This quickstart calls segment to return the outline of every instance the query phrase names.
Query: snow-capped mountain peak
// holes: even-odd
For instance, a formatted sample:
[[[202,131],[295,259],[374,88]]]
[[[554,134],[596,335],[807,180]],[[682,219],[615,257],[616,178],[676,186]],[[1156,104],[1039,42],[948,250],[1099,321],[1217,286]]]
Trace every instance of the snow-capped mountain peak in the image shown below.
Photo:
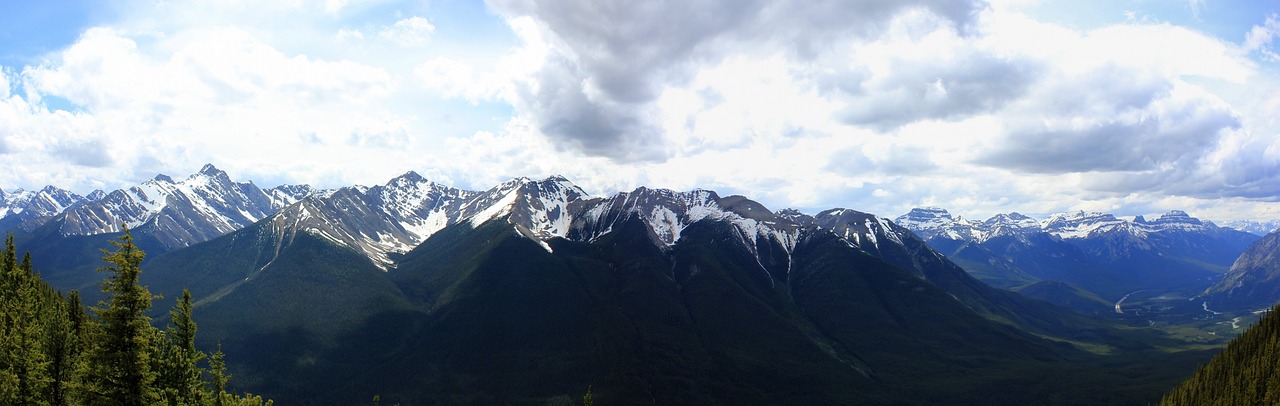
[[[595,198],[584,201],[580,214],[574,220],[567,238],[590,241],[609,233],[617,224],[636,216],[648,226],[655,244],[661,247],[669,247],[677,243],[688,226],[703,220],[727,221],[737,229],[743,245],[749,250],[756,253],[760,247],[776,243],[783,250],[788,251],[794,248],[798,232],[798,226],[786,216],[773,213],[758,203],[741,196],[731,196],[722,198],[714,191],[699,189],[686,192],[640,187],[630,192],[621,192],[606,198]]]
[[[923,239],[929,239],[940,236],[955,240],[972,240],[980,237],[980,223],[968,220],[960,216],[953,217],[947,210],[936,207],[913,208],[909,213],[894,219],[895,223],[911,230]]]
[[[27,191],[20,189],[7,193],[0,191],[0,219],[4,220],[6,224],[13,224],[22,229],[31,230],[45,222],[48,218],[84,201],[85,198],[69,191],[52,186],[47,186],[38,191]]]
[[[1113,215],[1099,212],[1087,212],[1082,210],[1073,213],[1069,212],[1053,214],[1041,222],[1041,227],[1044,231],[1064,239],[1084,238],[1096,233],[1131,228],[1131,223],[1117,218]]]
[[[1185,231],[1192,232],[1207,231],[1214,225],[1210,222],[1200,220],[1189,215],[1185,212],[1180,210],[1173,210],[1161,216],[1156,220],[1151,222],[1139,221],[1135,220],[1135,223],[1141,224],[1158,231]]]
[[[100,198],[69,208],[58,216],[58,231],[64,235],[90,235],[120,231],[121,223],[133,228],[148,226],[151,233],[169,249],[178,248],[201,242],[241,228],[277,211],[286,200],[279,195],[270,194],[256,187],[250,182],[236,183],[223,171],[211,165],[206,165],[200,170],[180,182],[161,174],[139,185],[102,194]]]
[[[621,192],[610,197],[595,199],[579,221],[573,225],[575,233],[579,239],[590,240],[605,234],[612,230],[613,225],[625,220],[632,215],[637,215],[648,224],[658,240],[665,245],[672,245],[679,239],[680,233],[686,226],[712,214],[719,198],[713,191],[697,190],[686,192],[677,192],[667,189],[653,189],[645,187],[640,187],[630,192]]]
[[[1013,236],[1019,238],[1023,238],[1028,234],[1041,231],[1040,222],[1028,216],[1015,212],[1009,213],[1000,213],[986,220],[980,225],[979,230],[980,235],[977,241],[984,242],[993,238],[1004,236]]]
[[[215,167],[213,164],[209,163],[204,165],[198,172],[191,176],[194,177],[201,175],[212,177],[225,177],[227,173]]]
[[[569,206],[587,196],[583,190],[560,176],[537,181],[522,177],[509,180],[483,192],[468,191],[441,185],[426,179],[414,172],[409,172],[379,186],[343,188],[328,196],[313,196],[278,213],[272,222],[288,228],[309,231],[332,241],[361,251],[386,270],[392,265],[391,254],[406,252],[447,226],[467,221],[474,227],[491,220],[504,219],[529,232],[528,237],[539,240],[566,235],[572,218]]]
[[[1082,211],[1055,213],[1040,221],[1018,213],[998,214],[980,223],[966,220],[960,216],[953,216],[942,208],[917,208],[895,220],[899,224],[911,230],[926,240],[938,237],[961,241],[973,241],[982,243],[999,236],[1016,236],[1020,238],[1037,233],[1046,233],[1061,239],[1082,239],[1114,233],[1121,233],[1141,240],[1153,233],[1187,232],[1198,233],[1214,232],[1220,228],[1212,222],[1198,219],[1181,210],[1172,210],[1155,220],[1147,220],[1141,215],[1130,222],[1107,213]]]
[[[508,221],[524,228],[539,240],[555,237],[567,237],[573,218],[569,207],[577,202],[590,197],[585,191],[562,176],[552,176],[537,181],[522,177],[513,179],[503,183],[478,196],[464,206],[461,213],[474,227],[498,217],[508,216]]]
[[[334,192],[331,190],[323,190],[317,189],[309,185],[281,185],[269,189],[263,190],[271,201],[271,206],[278,210],[297,202],[307,197],[317,195],[330,195]]]
[[[392,264],[389,254],[406,252],[455,220],[458,208],[477,193],[440,185],[428,180],[413,171],[392,179],[385,184],[372,187],[354,186],[310,195],[285,208],[271,217],[271,223],[282,233],[289,234],[301,231],[309,232],[334,242],[360,251],[385,270]]]
[[[908,213],[898,217],[895,222],[909,228],[916,228],[927,229],[940,228],[956,221],[947,210],[939,207],[919,207],[911,209]]]

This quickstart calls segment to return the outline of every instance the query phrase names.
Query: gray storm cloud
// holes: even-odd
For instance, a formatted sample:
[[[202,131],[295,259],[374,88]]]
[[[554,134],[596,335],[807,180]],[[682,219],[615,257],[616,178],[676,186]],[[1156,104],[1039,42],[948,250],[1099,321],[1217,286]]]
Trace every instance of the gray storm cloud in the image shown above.
[[[779,50],[794,58],[810,58],[833,50],[826,47],[834,38],[867,37],[878,34],[894,16],[908,10],[925,10],[962,29],[970,24],[985,4],[969,1],[916,0],[912,1],[867,0],[857,1],[746,1],[730,0],[699,2],[677,1],[544,1],[522,2],[494,0],[489,5],[509,17],[530,16],[541,23],[565,45],[537,76],[537,89],[519,89],[517,103],[536,119],[540,129],[557,144],[592,155],[608,157],[618,161],[660,161],[669,156],[652,104],[666,85],[678,86],[687,82],[700,66],[716,63],[729,54]]]
[[[972,52],[941,63],[926,64],[902,60],[891,61],[892,75],[877,81],[857,77],[833,80],[829,88],[835,91],[836,97],[846,100],[847,105],[840,119],[848,124],[868,126],[883,132],[891,131],[903,125],[922,120],[954,120],[1001,109],[1010,102],[1024,96],[1029,88],[1042,74],[1042,67],[1034,61],[1025,59],[1017,60],[979,52]]]
[[[1177,95],[1170,80],[1107,66],[1080,75],[1048,77],[1022,109],[1011,112],[1007,130],[976,159],[976,163],[1019,171],[1053,174],[1080,172],[1129,172],[1150,171],[1166,167],[1194,165],[1199,158],[1213,152],[1226,131],[1240,128],[1242,122],[1235,112],[1214,97]]]

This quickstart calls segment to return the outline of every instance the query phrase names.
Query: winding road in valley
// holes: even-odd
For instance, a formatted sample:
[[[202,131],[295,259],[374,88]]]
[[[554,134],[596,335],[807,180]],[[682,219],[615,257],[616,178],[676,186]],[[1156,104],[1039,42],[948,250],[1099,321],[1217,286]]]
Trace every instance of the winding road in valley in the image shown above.
[[[1120,314],[1124,314],[1122,307],[1122,303],[1133,294],[1138,293],[1145,290],[1139,290],[1128,293],[1121,298],[1114,304],[1116,313]]]

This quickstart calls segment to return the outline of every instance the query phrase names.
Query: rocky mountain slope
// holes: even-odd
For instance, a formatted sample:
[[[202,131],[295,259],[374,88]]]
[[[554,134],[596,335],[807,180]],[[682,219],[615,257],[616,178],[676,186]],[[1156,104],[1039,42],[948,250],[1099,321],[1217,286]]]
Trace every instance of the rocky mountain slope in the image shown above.
[[[1238,309],[1255,310],[1269,307],[1280,301],[1280,230],[1265,236],[1251,245],[1235,262],[1230,269],[1219,282],[1209,288],[1202,294],[1215,309]]]

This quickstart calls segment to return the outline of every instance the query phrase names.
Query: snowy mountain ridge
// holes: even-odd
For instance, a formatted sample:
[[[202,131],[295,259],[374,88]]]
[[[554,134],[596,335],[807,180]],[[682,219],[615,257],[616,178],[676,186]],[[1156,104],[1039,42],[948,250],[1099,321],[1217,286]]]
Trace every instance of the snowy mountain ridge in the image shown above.
[[[48,186],[38,191],[26,191],[19,189],[10,192],[0,191],[0,220],[7,224],[12,223],[22,229],[30,231],[41,224],[49,217],[56,215],[77,204],[93,199],[83,197],[69,191],[52,186]]]
[[[286,186],[265,190],[260,189],[251,182],[235,182],[224,172],[211,165],[205,165],[200,171],[179,182],[162,174],[139,185],[106,193],[98,191],[90,195],[95,199],[81,198],[73,204],[62,204],[57,211],[50,210],[41,223],[48,223],[61,236],[93,235],[120,232],[122,224],[132,228],[146,228],[168,249],[176,249],[198,243],[242,228],[259,220],[308,194],[319,192],[307,186]]]
[[[1106,213],[1081,211],[1057,213],[1039,221],[1018,213],[998,214],[982,222],[965,219],[959,216],[954,217],[944,209],[934,207],[914,208],[908,213],[898,217],[895,222],[911,230],[926,240],[941,236],[953,240],[983,242],[998,236],[1044,232],[1062,239],[1082,239],[1113,232],[1119,232],[1143,238],[1152,233],[1183,232],[1208,232],[1221,228],[1211,222],[1195,218],[1180,210],[1172,210],[1152,222],[1139,215],[1131,222]]]
[[[1245,220],[1238,220],[1234,221],[1223,223],[1224,227],[1230,228],[1260,236],[1264,236],[1270,233],[1280,230],[1280,220],[1263,221]]]
[[[382,185],[369,188],[352,187],[340,189],[331,195],[312,195],[270,216],[270,221],[285,233],[310,232],[331,241],[360,251],[385,270],[394,265],[394,256],[405,253],[447,226],[464,223],[473,228],[490,221],[504,221],[513,225],[516,232],[550,250],[547,240],[554,238],[589,241],[611,232],[614,226],[635,215],[653,231],[656,246],[669,247],[679,240],[681,231],[693,223],[707,218],[730,222],[738,229],[744,245],[754,251],[759,243],[776,243],[788,250],[794,247],[798,232],[795,224],[742,197],[721,198],[715,192],[704,190],[679,192],[663,189],[640,188],[608,197],[591,196],[567,179],[556,175],[538,181],[522,177],[509,180],[482,192],[468,191],[435,184],[411,172]]]
[[[483,191],[468,191],[433,182],[412,171],[373,187],[359,185],[324,191],[305,185],[285,185],[261,190],[250,182],[235,182],[213,165],[208,165],[180,182],[162,174],[137,186],[108,193],[94,192],[92,200],[50,187],[38,193],[0,193],[7,219],[22,213],[40,214],[62,236],[87,235],[118,232],[121,223],[154,235],[168,249],[176,249],[212,239],[267,218],[280,233],[308,232],[361,252],[385,270],[394,265],[396,256],[408,252],[445,227],[465,222],[474,227],[493,220],[511,223],[515,231],[551,250],[546,241],[555,238],[592,242],[633,216],[650,228],[655,245],[666,249],[676,244],[687,227],[706,219],[731,223],[744,247],[760,255],[764,251],[787,255],[794,248],[804,226],[815,226],[831,230],[863,251],[876,252],[881,244],[901,245],[914,234],[928,240],[940,236],[953,240],[981,242],[1001,236],[1023,236],[1042,231],[1060,239],[1075,239],[1118,231],[1138,242],[1151,233],[1217,229],[1214,223],[1198,220],[1181,211],[1172,211],[1151,222],[1142,218],[1127,221],[1108,214],[1084,212],[1060,213],[1040,221],[1018,213],[999,214],[981,222],[952,215],[943,208],[917,208],[895,220],[846,209],[832,209],[813,216],[788,209],[774,212],[743,196],[723,197],[711,190],[697,189],[685,192],[642,187],[608,196],[592,196],[561,175],[538,180],[522,177],[511,179]],[[37,211],[31,202],[42,202]],[[29,203],[17,209],[19,201]]]

